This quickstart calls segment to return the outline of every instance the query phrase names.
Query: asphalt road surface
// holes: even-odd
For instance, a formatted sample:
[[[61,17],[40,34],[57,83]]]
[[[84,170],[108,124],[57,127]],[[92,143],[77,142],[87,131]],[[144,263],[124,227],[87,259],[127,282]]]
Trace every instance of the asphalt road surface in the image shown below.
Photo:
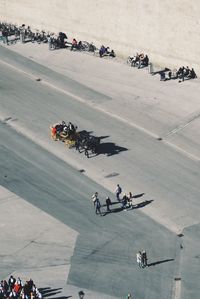
[[[178,230],[190,225],[189,234],[190,244],[197,236],[200,208],[198,204],[200,171],[197,163],[185,157],[162,143],[107,114],[101,112],[92,105],[97,95],[98,101],[109,101],[109,98],[74,82],[73,92],[71,96],[60,89],[55,89],[54,73],[43,67],[37,70],[46,74],[46,80],[51,77],[50,85],[1,64],[0,91],[0,115],[1,121],[0,125],[1,145],[0,149],[1,185],[58,219],[80,233],[71,262],[71,268],[67,283],[119,297],[123,296],[129,290],[133,290],[136,298],[160,299],[171,298],[176,275],[187,277],[187,281],[183,281],[183,294],[182,298],[186,298],[190,283],[187,264],[190,253],[180,248],[181,241],[177,234]],[[100,154],[89,159],[72,150],[67,150],[62,143],[52,142],[49,137],[49,125],[61,119],[77,123],[80,129],[91,131],[102,138]],[[112,205],[113,213],[101,217],[95,215],[90,198],[94,191],[98,190],[102,203],[108,194],[115,202],[113,194],[107,189],[113,190],[118,182],[126,187],[126,191],[138,190],[135,194],[140,204],[130,211],[121,211],[118,204]],[[139,249],[147,249],[150,267],[142,270],[137,267],[135,255]],[[193,272],[193,284],[197,268],[192,259],[190,266]],[[71,85],[71,79],[63,77],[63,86]],[[198,298],[197,288],[193,288],[192,298]],[[74,95],[80,97],[76,100]],[[187,235],[187,229],[183,234]]]

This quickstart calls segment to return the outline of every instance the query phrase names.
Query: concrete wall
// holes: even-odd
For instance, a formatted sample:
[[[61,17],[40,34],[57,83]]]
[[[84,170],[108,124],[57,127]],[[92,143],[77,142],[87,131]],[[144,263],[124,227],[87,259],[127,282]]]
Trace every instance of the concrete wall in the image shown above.
[[[146,52],[149,56],[151,61],[159,65],[176,68],[183,65],[193,66],[200,75],[200,0],[33,0],[0,0],[0,20],[20,24],[24,23],[34,28],[50,30],[56,33],[60,31],[66,32],[69,38],[76,37],[83,40],[92,41],[98,46],[102,43],[108,45],[116,51],[118,55],[127,56],[138,51]]]

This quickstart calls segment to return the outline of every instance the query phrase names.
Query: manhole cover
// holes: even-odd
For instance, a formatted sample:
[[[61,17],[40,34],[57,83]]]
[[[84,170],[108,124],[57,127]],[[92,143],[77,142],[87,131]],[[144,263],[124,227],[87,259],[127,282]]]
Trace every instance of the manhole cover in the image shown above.
[[[182,279],[179,277],[174,278],[175,281],[180,281]]]
[[[176,236],[180,237],[183,237],[184,235],[181,233]]]

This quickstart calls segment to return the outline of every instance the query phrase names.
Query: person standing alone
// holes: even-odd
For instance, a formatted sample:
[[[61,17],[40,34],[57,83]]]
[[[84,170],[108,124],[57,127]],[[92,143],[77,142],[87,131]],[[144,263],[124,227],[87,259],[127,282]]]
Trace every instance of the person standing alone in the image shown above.
[[[147,254],[145,250],[143,250],[142,253],[142,266],[143,268],[148,267],[147,260]]]
[[[120,202],[120,197],[119,197],[122,192],[122,189],[118,183],[115,191],[115,192],[117,200]]]

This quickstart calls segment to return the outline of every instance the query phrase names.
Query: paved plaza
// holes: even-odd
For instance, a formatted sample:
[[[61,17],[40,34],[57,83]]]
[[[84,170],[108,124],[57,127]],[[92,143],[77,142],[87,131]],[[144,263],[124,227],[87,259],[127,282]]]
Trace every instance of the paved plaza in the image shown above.
[[[130,67],[121,59],[109,60],[90,55],[62,50],[49,52],[47,45],[18,44],[9,46],[0,47],[0,57],[1,73],[0,88],[1,92],[0,103],[1,163],[0,190],[1,260],[0,271],[2,279],[8,277],[11,273],[24,279],[33,278],[39,288],[48,288],[50,298],[78,298],[78,291],[84,290],[86,298],[105,299],[124,298],[130,291],[134,298],[145,299],[175,299],[198,298],[199,240],[199,166],[200,150],[198,134],[200,109],[199,98],[200,87],[198,79],[184,82],[180,84],[176,81],[159,82],[159,77],[150,75],[147,69],[138,70]],[[99,136],[103,136],[104,150],[100,156],[89,159],[73,150],[66,149],[63,143],[53,142],[49,137],[49,125],[63,119],[74,121],[80,128],[93,131]],[[114,191],[117,183],[121,184],[124,192],[134,192],[136,209],[129,211],[119,211],[117,204],[112,206],[114,212],[104,217],[97,217],[94,213],[90,195],[98,190],[102,203],[108,194],[115,202]],[[141,249],[147,249],[150,267],[140,270],[136,262],[136,252]]]

